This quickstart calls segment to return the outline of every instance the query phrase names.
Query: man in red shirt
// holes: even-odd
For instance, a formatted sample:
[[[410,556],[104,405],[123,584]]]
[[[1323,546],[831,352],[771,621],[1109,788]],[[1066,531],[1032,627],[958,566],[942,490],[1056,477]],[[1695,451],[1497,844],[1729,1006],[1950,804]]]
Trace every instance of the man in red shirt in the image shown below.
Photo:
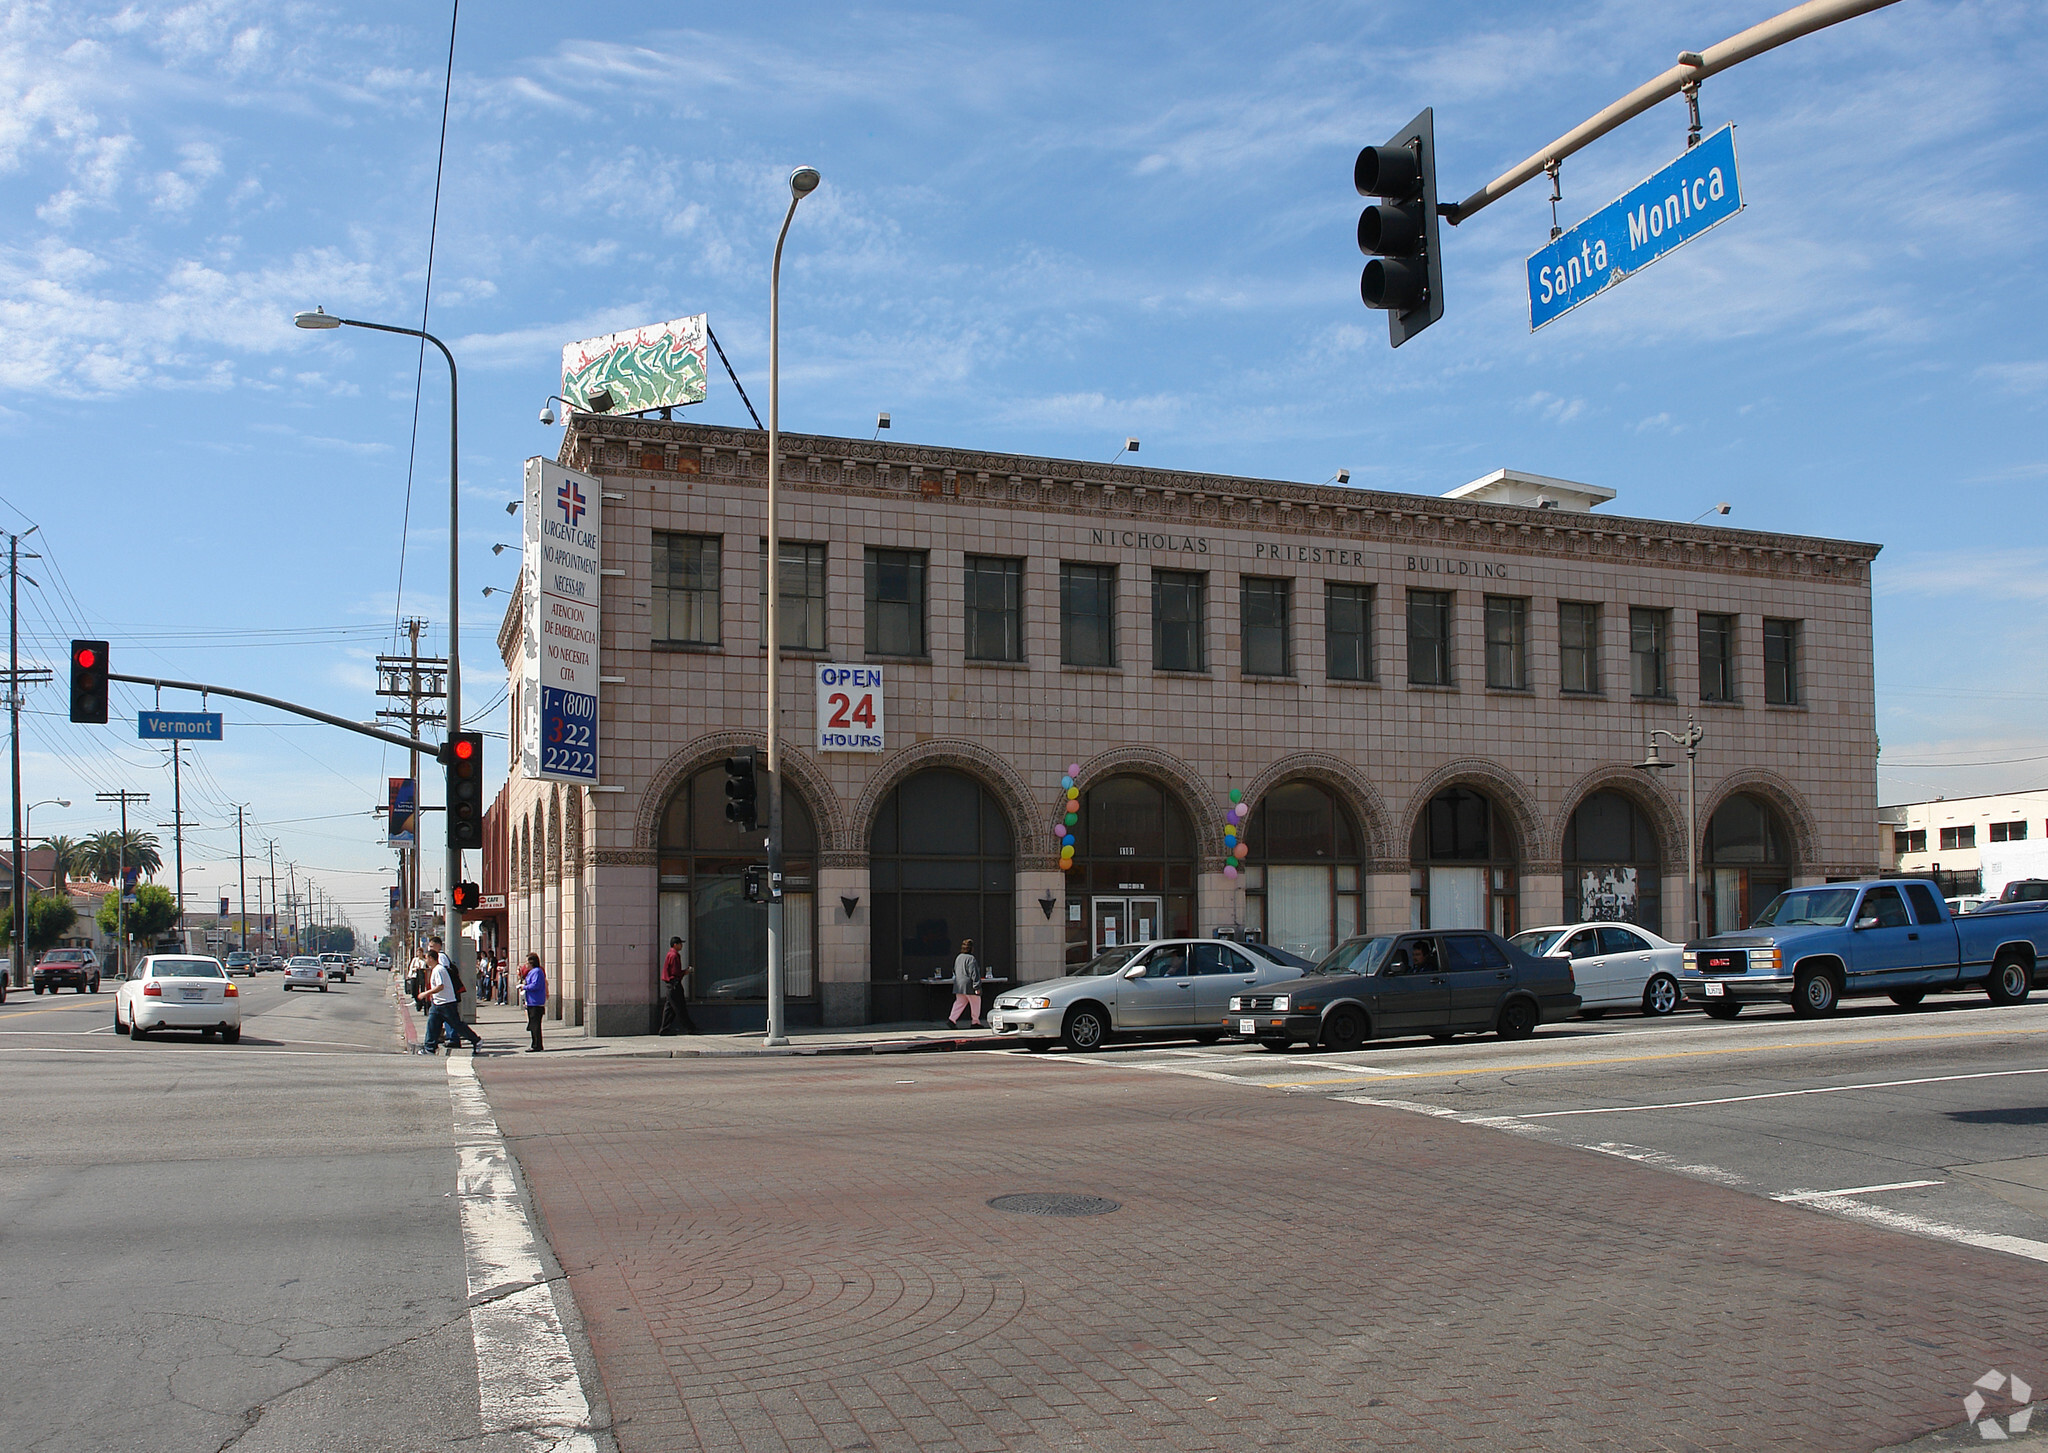
[[[683,962],[681,937],[673,937],[661,969],[664,1001],[660,1035],[672,1035],[677,1032],[676,1025],[679,1020],[683,1031],[693,1034],[698,1032],[690,1017],[687,1006],[688,982],[693,969]]]

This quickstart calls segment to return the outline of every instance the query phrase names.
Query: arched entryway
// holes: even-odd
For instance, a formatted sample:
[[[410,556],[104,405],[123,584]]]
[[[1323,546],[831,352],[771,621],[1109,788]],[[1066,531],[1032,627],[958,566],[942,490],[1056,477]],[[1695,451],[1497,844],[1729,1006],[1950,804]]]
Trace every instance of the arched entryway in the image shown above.
[[[1261,798],[1250,817],[1246,839],[1253,859],[1244,871],[1246,927],[1266,942],[1311,959],[1318,959],[1339,941],[1364,928],[1361,906],[1362,840],[1354,815],[1334,794],[1316,782],[1297,780],[1274,787]]]
[[[1419,928],[1488,928],[1505,936],[1517,932],[1519,842],[1510,817],[1491,796],[1477,787],[1461,785],[1439,791],[1418,815],[1411,836],[1411,926]]]
[[[1766,799],[1751,793],[1736,793],[1717,808],[1707,826],[1704,845],[1704,889],[1712,933],[1745,929],[1776,895],[1791,886],[1793,866],[1792,839],[1780,814]]]
[[[1655,826],[1640,805],[1618,790],[1598,790],[1584,798],[1568,819],[1562,842],[1564,918],[1573,920],[1633,922],[1661,935],[1666,932],[1662,914],[1660,841]],[[1682,938],[1685,929],[1674,929]]]
[[[949,978],[962,939],[973,939],[977,958],[998,989],[1015,980],[1014,838],[1008,819],[995,795],[978,779],[956,770],[934,767],[903,780],[882,802],[870,832],[870,1020],[875,1023],[942,1019],[950,1005]]]
[[[1150,938],[1190,936],[1194,933],[1197,844],[1188,815],[1176,794],[1151,777],[1119,773],[1085,788],[1075,829],[1075,865],[1066,875],[1066,957],[1068,964],[1082,964],[1101,948]]]
[[[683,938],[686,960],[695,967],[691,985],[692,1015],[705,1029],[749,1028],[766,1023],[767,915],[765,905],[746,901],[744,869],[765,862],[762,829],[743,829],[725,820],[724,769],[716,763],[688,777],[668,800],[659,827],[659,947],[664,955],[671,938]],[[784,908],[783,985],[791,1023],[818,1023],[815,965],[817,844],[812,814],[801,796],[784,781]]]

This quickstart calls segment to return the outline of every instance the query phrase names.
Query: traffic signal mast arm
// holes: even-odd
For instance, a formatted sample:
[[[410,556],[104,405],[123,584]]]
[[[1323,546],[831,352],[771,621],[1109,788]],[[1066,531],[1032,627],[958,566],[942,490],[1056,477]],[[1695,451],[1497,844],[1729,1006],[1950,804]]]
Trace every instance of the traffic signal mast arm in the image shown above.
[[[154,687],[158,689],[183,689],[210,695],[220,695],[264,705],[326,724],[392,745],[438,758],[441,745],[422,741],[396,733],[366,726],[319,710],[280,699],[238,689],[202,683],[127,675],[109,672],[107,680]]]
[[[1742,32],[1700,53],[1687,52],[1684,60],[1552,142],[1459,203],[1441,205],[1440,215],[1455,226],[1583,147],[1658,104],[1706,78],[1798,38],[1892,4],[1898,0],[1811,0]]]

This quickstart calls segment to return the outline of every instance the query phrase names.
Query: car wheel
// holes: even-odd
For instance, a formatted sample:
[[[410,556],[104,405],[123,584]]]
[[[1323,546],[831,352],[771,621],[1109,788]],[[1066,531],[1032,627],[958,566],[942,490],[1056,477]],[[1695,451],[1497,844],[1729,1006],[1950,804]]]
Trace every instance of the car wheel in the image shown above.
[[[200,1031],[200,1037],[202,1041],[209,1042],[213,1041],[216,1036],[216,1030],[209,1028],[205,1028]]]
[[[1202,1031],[1194,1034],[1193,1038],[1197,1044],[1212,1045],[1220,1041],[1222,1036],[1221,1031]]]
[[[1912,1008],[1918,1006],[1923,1000],[1926,994],[1921,990],[1900,990],[1891,992],[1888,996],[1895,1005],[1904,1008]]]
[[[117,1036],[126,1035],[128,1031],[128,1027],[121,1019],[118,1002],[114,1004],[113,1029]]]
[[[1655,1017],[1667,1016],[1675,1012],[1682,1002],[1682,996],[1676,981],[1668,975],[1660,973],[1652,976],[1645,987],[1642,1003],[1642,1010],[1645,1015]]]
[[[32,991],[36,996],[40,996],[43,992],[43,985],[39,982],[32,981]]]
[[[291,984],[288,982],[281,985],[282,992],[290,992],[292,988]]]
[[[224,1042],[230,1044],[238,1044],[241,1037],[241,1029],[238,1027],[222,1031],[221,1037]]]
[[[328,987],[324,984],[319,986],[319,990],[322,994],[328,992]]]
[[[1502,1040],[1520,1040],[1532,1036],[1537,1026],[1539,1018],[1536,1006],[1528,1000],[1519,998],[1511,1000],[1501,1008],[1496,1025],[1496,1033]]]
[[[1367,1026],[1363,1015],[1354,1009],[1340,1008],[1331,1014],[1324,1024],[1321,1042],[1325,1048],[1338,1052],[1348,1052],[1360,1048],[1367,1038]]]
[[[1580,1010],[1581,1017],[1590,1020],[1603,1018],[1607,1011],[1606,1007],[1594,1007]]]
[[[149,1033],[137,1022],[131,1020],[130,1033],[131,1040],[139,1042],[147,1037]]]
[[[1705,1013],[1710,1017],[1723,1020],[1732,1020],[1739,1015],[1743,1006],[1740,1001],[1726,999],[1714,1001],[1709,1001],[1704,1004]]]
[[[90,992],[96,996],[100,991],[100,981],[96,976],[91,982],[91,987]]]
[[[2031,974],[2027,965],[2018,958],[2007,957],[1995,963],[1991,977],[1986,982],[1987,993],[1993,1003],[2002,1006],[2019,1004],[2028,997],[2031,986]]]
[[[1277,1039],[1267,1038],[1259,1041],[1262,1048],[1269,1052],[1284,1052],[1290,1048],[1291,1041],[1286,1039]]]
[[[1832,977],[1823,971],[1808,970],[1800,973],[1795,980],[1795,989],[1792,1005],[1796,1014],[1802,1017],[1824,1017],[1833,1013],[1838,1003],[1838,990]]]
[[[1109,1026],[1103,1011],[1091,1006],[1082,1006],[1074,1009],[1065,1017],[1061,1040],[1070,1051],[1092,1052],[1102,1048],[1109,1035]]]

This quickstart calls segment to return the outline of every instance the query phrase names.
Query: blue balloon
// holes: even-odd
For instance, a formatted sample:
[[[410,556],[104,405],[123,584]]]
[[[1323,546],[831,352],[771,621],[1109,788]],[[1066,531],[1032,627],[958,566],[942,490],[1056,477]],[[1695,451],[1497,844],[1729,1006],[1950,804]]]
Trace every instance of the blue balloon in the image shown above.
[[[1075,784],[1073,779],[1069,776],[1063,775],[1061,779],[1061,787],[1064,789],[1072,788]]]
[[[1063,836],[1062,845],[1070,847],[1077,845],[1075,835],[1070,833]]]

